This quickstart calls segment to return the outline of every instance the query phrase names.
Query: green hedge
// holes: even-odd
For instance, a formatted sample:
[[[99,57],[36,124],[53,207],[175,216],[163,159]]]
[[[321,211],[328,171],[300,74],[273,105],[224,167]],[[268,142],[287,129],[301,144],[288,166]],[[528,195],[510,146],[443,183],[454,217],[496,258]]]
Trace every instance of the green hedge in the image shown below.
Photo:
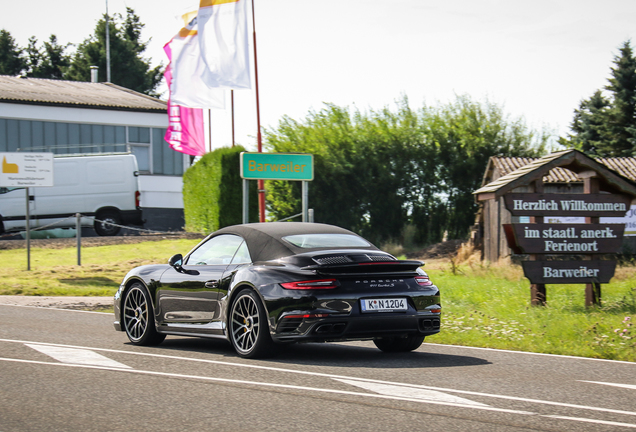
[[[205,155],[185,172],[183,178],[183,194],[186,231],[191,232],[209,233],[223,227],[242,223],[242,182],[239,165],[241,152],[246,151],[242,146],[236,146],[232,148],[221,148]],[[258,222],[257,186],[255,181],[250,181],[249,222]]]

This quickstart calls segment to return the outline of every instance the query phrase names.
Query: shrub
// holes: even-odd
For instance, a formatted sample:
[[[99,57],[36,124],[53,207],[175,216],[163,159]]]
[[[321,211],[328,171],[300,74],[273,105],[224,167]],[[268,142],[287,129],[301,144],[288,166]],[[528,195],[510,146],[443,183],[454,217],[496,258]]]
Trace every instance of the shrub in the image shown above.
[[[231,148],[221,148],[203,156],[184,173],[183,180],[184,184],[183,189],[184,211],[186,231],[193,232],[209,233],[224,227],[242,223],[242,180],[240,176],[240,155],[245,149],[239,145]],[[251,180],[249,190],[249,220],[255,222],[258,218],[258,209],[256,183]]]

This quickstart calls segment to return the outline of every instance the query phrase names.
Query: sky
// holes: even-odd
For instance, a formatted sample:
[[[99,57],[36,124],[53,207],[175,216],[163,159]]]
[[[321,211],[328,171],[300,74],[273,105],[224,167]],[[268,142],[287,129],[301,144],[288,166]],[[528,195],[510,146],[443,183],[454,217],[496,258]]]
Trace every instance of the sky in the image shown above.
[[[267,129],[274,129],[284,115],[302,121],[310,111],[319,111],[327,102],[362,112],[396,106],[396,102],[406,96],[412,108],[451,103],[459,95],[466,95],[477,101],[489,101],[502,107],[511,120],[522,119],[534,130],[546,129],[558,137],[567,134],[575,110],[581,101],[607,85],[614,59],[623,43],[634,38],[636,31],[636,1],[630,0],[254,0],[261,126]],[[26,47],[29,37],[34,36],[41,42],[54,33],[60,43],[80,43],[91,35],[108,4],[109,14],[124,14],[127,6],[133,8],[143,24],[142,39],[151,41],[145,55],[155,65],[168,63],[162,48],[179,29],[176,17],[191,1],[145,0],[32,0],[26,2],[2,0],[0,27],[10,32],[20,46]],[[236,142],[254,151],[256,144],[256,99],[254,90],[236,90],[235,95],[235,122]],[[229,104],[227,110],[211,110],[213,146],[231,145],[231,118]]]

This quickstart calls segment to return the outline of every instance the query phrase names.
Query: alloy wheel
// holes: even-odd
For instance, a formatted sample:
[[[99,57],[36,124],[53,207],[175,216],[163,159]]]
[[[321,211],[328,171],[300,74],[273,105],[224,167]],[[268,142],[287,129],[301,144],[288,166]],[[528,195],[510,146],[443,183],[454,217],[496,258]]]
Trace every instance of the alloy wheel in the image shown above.
[[[140,341],[146,332],[148,325],[149,312],[148,311],[148,303],[144,292],[139,287],[135,286],[127,293],[124,306],[124,323],[126,332],[132,342]]]
[[[233,305],[231,313],[231,335],[233,343],[239,353],[248,353],[253,350],[258,340],[260,330],[260,317],[258,305],[249,293],[245,292],[238,297]]]

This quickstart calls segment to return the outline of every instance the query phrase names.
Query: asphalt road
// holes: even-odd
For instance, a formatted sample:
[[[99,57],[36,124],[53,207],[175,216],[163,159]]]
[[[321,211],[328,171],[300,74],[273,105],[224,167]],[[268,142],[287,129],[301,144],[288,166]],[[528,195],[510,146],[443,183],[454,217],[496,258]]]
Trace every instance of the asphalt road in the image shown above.
[[[23,431],[125,431],[138,429],[166,431],[429,431],[617,431],[636,429],[636,363],[607,361],[426,344],[413,353],[389,355],[378,351],[371,342],[291,345],[274,358],[266,360],[244,360],[236,356],[229,345],[223,341],[170,337],[158,348],[138,347],[128,344],[125,334],[113,331],[111,314],[0,305],[0,432]]]

